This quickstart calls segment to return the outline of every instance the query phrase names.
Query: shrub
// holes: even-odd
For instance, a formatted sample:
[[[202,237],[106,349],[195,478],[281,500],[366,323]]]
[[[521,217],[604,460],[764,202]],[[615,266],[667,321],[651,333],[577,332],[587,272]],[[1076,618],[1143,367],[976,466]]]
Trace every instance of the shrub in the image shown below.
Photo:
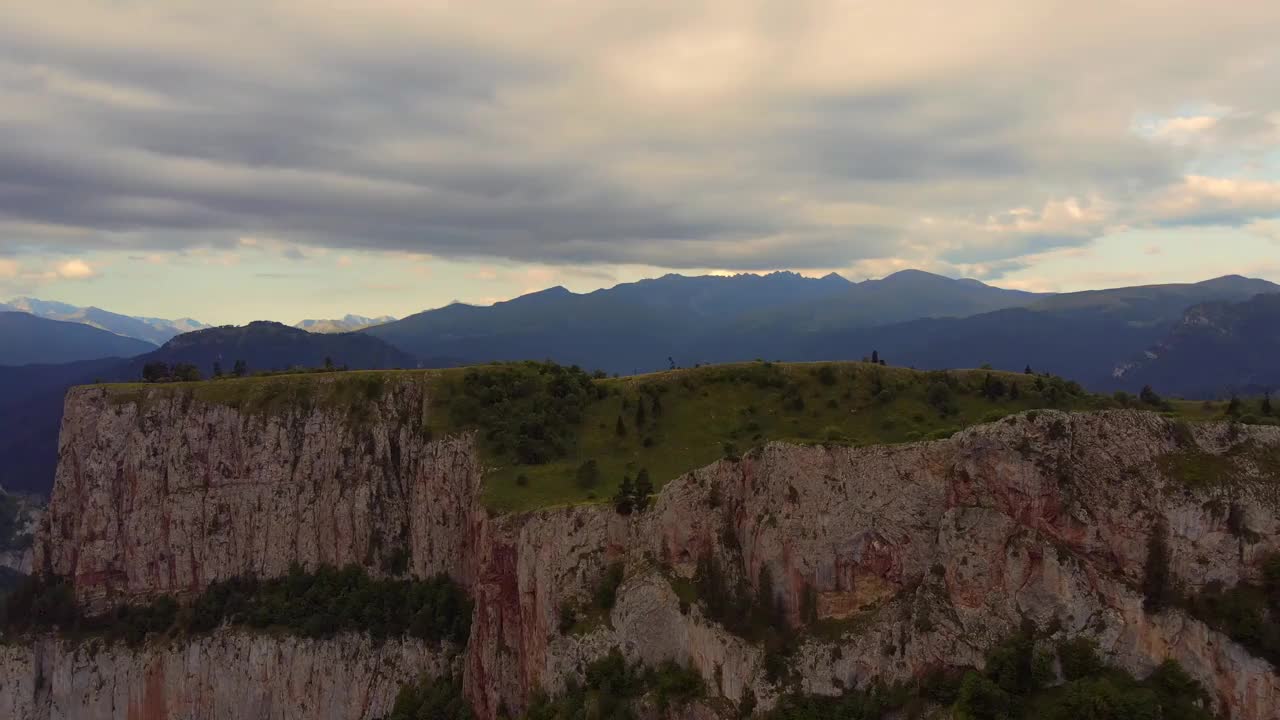
[[[460,681],[454,677],[443,677],[432,680],[425,677],[414,683],[403,685],[398,692],[391,713],[379,720],[472,720],[473,714],[465,699]]]
[[[624,565],[620,562],[616,562],[609,565],[598,582],[593,593],[593,604],[596,609],[607,612],[612,610],[616,602],[617,592],[624,579]]]
[[[576,472],[575,480],[578,487],[585,490],[592,489],[598,485],[600,480],[600,473],[597,461],[593,459],[589,459],[580,465]]]
[[[1064,677],[1068,680],[1076,680],[1092,676],[1100,672],[1104,667],[1095,642],[1086,638],[1078,637],[1061,642],[1058,646],[1057,652]]]

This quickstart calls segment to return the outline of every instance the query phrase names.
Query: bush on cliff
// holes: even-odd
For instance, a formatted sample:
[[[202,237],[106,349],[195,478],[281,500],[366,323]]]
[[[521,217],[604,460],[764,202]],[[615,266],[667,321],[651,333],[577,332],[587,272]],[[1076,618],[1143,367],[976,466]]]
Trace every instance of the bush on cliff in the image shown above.
[[[1164,662],[1146,680],[1138,681],[1121,669],[1108,667],[1097,657],[1095,646],[1086,639],[1070,639],[1058,645],[1058,658],[1067,674],[1067,682],[1058,686],[1051,669],[1052,655],[1039,650],[1029,627],[991,650],[985,671],[970,671],[957,683],[951,673],[931,673],[914,685],[873,685],[866,689],[852,689],[837,697],[785,694],[765,720],[878,720],[889,717],[924,717],[929,706],[947,708],[954,720],[1211,720],[1208,695],[1173,661]]]
[[[180,635],[208,632],[226,624],[265,629],[278,629],[302,636],[320,638],[347,631],[366,633],[378,639],[405,635],[435,642],[465,643],[469,637],[472,603],[461,588],[444,574],[425,580],[373,579],[358,565],[344,568],[321,567],[309,573],[294,565],[287,576],[262,581],[246,576],[215,582],[187,605],[180,605],[171,597],[161,597],[144,604],[124,605],[105,615],[85,616],[77,609],[70,584],[58,578],[33,577],[3,603],[3,631],[7,637],[31,631],[51,631],[96,636],[138,644],[150,634]]]
[[[1200,593],[1187,599],[1186,608],[1193,615],[1215,629],[1226,634],[1249,650],[1253,654],[1274,664],[1280,664],[1280,553],[1271,553],[1263,559],[1263,580],[1261,585],[1243,582],[1228,588],[1217,582],[1208,584]]]
[[[433,679],[425,677],[414,683],[402,685],[397,695],[391,712],[378,720],[473,720],[473,714],[463,694],[460,681],[454,677],[445,677]]]
[[[655,667],[627,663],[618,648],[612,648],[608,655],[588,665],[582,679],[570,678],[563,693],[553,698],[543,695],[535,696],[525,717],[529,720],[569,720],[579,718],[597,718],[619,720],[635,718],[634,704],[642,698],[649,698],[661,714],[671,707],[683,705],[704,695],[705,687],[702,677],[695,671],[668,660]]]

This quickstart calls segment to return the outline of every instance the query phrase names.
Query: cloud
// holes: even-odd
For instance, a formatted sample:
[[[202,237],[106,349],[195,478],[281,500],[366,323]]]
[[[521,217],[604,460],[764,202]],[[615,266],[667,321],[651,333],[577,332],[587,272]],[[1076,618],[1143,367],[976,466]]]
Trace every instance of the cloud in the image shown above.
[[[0,258],[0,278],[9,279],[18,277],[21,270],[21,266],[16,260]]]
[[[87,263],[79,259],[70,259],[57,265],[55,271],[58,277],[65,279],[85,279],[90,278],[96,275],[95,270]]]
[[[678,268],[895,267],[900,263],[1001,273],[1038,253],[1085,245],[1109,228],[1215,222],[1242,226],[1275,212],[1255,168],[1280,141],[1280,48],[1271,37],[1280,9],[1275,3],[1161,2],[1159,23],[1148,5],[994,0],[951,7],[915,0],[884,6],[821,0],[787,3],[698,0],[678,15],[644,2],[498,0],[466,4],[343,3],[326,9],[288,0],[225,3],[165,14],[141,4],[67,0],[0,8],[0,254],[77,254],[104,249],[265,252],[302,262],[328,248],[582,267],[609,264]]]

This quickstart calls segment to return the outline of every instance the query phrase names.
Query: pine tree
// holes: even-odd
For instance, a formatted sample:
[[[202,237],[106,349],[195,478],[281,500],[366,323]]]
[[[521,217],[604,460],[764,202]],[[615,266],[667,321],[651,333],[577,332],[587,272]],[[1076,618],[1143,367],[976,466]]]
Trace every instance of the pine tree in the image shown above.
[[[242,359],[235,361],[233,368],[232,374],[237,377],[244,377],[247,373],[247,367],[246,362]]]
[[[1155,406],[1159,406],[1163,405],[1163,400],[1154,390],[1150,385],[1146,385],[1142,389],[1139,396],[1141,401],[1145,404]]]
[[[1261,414],[1268,416],[1273,414],[1273,408],[1270,395],[1270,392],[1266,392],[1261,402]]]
[[[1020,397],[1020,392],[1018,383],[1015,382],[1010,384],[1009,395],[1011,400],[1018,400]]]
[[[615,429],[616,434],[618,437],[622,437],[626,435],[626,427],[621,415],[619,415],[616,422]]]
[[[654,488],[647,468],[641,468],[637,476],[634,491],[634,506],[639,511],[643,511],[647,509],[649,503],[650,497],[654,493]]]
[[[1024,374],[1029,375],[1033,375],[1034,373],[1032,367],[1028,364],[1024,370]]]
[[[1005,387],[1002,381],[992,376],[992,373],[987,373],[984,379],[982,393],[988,400],[995,400],[1001,397],[1005,394]]]
[[[638,430],[642,429],[646,420],[646,416],[645,405],[643,396],[639,396],[637,399],[637,407],[635,417],[636,426]]]
[[[1227,415],[1233,417],[1237,417],[1241,414],[1242,404],[1238,396],[1233,394],[1229,402],[1227,410]]]
[[[652,397],[652,409],[651,407],[652,414],[655,420],[662,416],[662,406],[660,400],[660,395],[654,394]]]
[[[223,376],[223,370],[220,362],[215,360],[213,364],[212,373],[212,377],[218,378]]]
[[[879,354],[877,350],[873,350],[871,357],[872,364],[880,364],[880,358]]]
[[[622,515],[628,515],[632,513],[635,500],[635,488],[629,475],[624,475],[618,491],[615,495],[613,500],[616,512]]]

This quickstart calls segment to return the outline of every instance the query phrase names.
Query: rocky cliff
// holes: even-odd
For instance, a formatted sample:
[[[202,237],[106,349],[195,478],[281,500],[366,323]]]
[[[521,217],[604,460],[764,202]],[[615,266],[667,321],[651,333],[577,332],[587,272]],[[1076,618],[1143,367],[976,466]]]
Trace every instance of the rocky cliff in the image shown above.
[[[1084,414],[1028,413],[961,432],[948,440],[888,447],[804,447],[774,443],[737,460],[724,460],[670,482],[647,512],[624,517],[602,504],[493,515],[477,499],[483,468],[471,435],[432,438],[421,429],[431,410],[426,385],[410,378],[381,387],[358,410],[313,401],[262,413],[159,389],[124,402],[101,388],[79,388],[68,396],[57,485],[37,543],[36,569],[73,578],[79,602],[91,610],[159,594],[189,595],[216,580],[241,573],[280,575],[291,564],[360,563],[377,573],[390,553],[407,550],[415,575],[446,571],[469,587],[476,603],[470,642],[461,661],[467,694],[480,718],[522,711],[534,690],[554,690],[614,646],[632,659],[688,661],[707,680],[711,694],[736,702],[748,691],[767,709],[776,696],[761,649],[709,619],[687,593],[700,559],[711,557],[754,588],[767,576],[791,624],[811,630],[787,662],[788,680],[805,692],[831,694],[878,680],[908,679],[935,667],[981,665],[984,651],[1028,619],[1049,634],[1095,637],[1112,661],[1141,674],[1170,656],[1183,664],[1232,718],[1275,718],[1280,692],[1276,669],[1182,612],[1145,613],[1140,587],[1151,534],[1167,534],[1172,574],[1185,590],[1257,577],[1262,553],[1280,549],[1280,429],[1207,424],[1193,429],[1153,414],[1121,411]],[[277,709],[301,701],[300,686],[340,694],[330,703],[311,705],[307,717],[374,717],[390,700],[394,680],[441,669],[426,651],[395,644],[354,653],[351,688],[321,690],[347,668],[347,646],[221,633],[178,647],[114,648],[90,662],[83,649],[48,640],[4,651],[2,704],[18,717],[99,717],[146,717],[132,699],[149,696],[147,707],[185,708],[183,717],[214,718],[248,696]],[[561,632],[561,609],[585,602],[613,562],[626,570],[612,612],[590,627]],[[227,657],[277,657],[226,681],[211,670]],[[113,687],[87,698],[74,687]]]
[[[118,718],[132,720],[164,720],[172,718],[207,718],[211,720],[311,720],[376,717],[388,712],[400,684],[415,680],[419,674],[434,675],[450,671],[450,657],[414,640],[375,643],[365,636],[347,635],[324,641],[222,631],[184,644],[155,643],[141,650],[44,639],[27,646],[0,646],[0,717],[63,720]]]
[[[430,441],[421,430],[429,411],[424,384],[411,375],[392,385],[376,385],[377,396],[359,398],[357,406],[313,401],[290,402],[272,413],[199,400],[190,394],[161,388],[124,401],[103,388],[80,388],[68,393],[55,487],[35,556],[36,569],[73,579],[79,600],[91,611],[107,610],[122,601],[159,594],[191,595],[213,581],[247,573],[263,577],[281,576],[294,561],[306,567],[358,563],[376,571],[391,554],[407,550],[414,575],[426,576],[443,571],[465,579],[470,559],[468,526],[481,475],[476,454],[467,435]],[[339,381],[329,377],[310,380],[320,387]]]

